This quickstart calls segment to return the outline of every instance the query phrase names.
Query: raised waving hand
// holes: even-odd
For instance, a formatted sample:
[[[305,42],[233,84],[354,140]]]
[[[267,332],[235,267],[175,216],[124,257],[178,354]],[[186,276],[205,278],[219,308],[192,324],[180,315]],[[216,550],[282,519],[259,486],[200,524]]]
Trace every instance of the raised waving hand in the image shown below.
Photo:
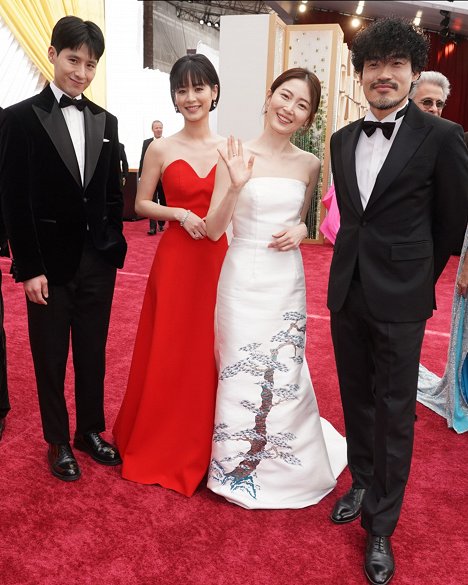
[[[227,144],[227,151],[223,152],[220,148],[218,151],[221,157],[224,161],[227,167],[231,181],[232,187],[236,190],[240,190],[252,176],[252,171],[255,158],[252,154],[245,165],[242,143],[240,139],[236,140],[232,135],[228,137]]]

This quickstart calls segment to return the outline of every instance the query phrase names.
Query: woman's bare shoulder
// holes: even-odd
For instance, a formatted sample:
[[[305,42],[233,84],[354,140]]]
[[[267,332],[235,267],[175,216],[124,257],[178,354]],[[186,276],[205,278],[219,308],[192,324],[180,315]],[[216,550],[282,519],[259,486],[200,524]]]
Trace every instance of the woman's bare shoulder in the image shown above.
[[[305,151],[293,145],[294,149],[294,156],[297,157],[300,162],[308,166],[312,170],[318,169],[316,168],[320,166],[320,160],[313,153]]]

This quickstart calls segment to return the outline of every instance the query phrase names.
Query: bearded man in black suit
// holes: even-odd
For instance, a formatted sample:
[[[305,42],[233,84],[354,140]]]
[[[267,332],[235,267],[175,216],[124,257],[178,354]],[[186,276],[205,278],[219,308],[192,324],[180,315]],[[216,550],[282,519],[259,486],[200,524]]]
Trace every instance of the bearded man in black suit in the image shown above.
[[[53,30],[48,57],[54,68],[54,81],[39,94],[6,109],[0,126],[0,192],[4,219],[13,257],[13,273],[17,282],[22,282],[27,299],[29,335],[35,370],[44,437],[48,444],[48,460],[52,474],[62,480],[71,481],[78,479],[81,473],[70,445],[69,422],[64,393],[64,379],[71,335],[75,381],[76,423],[74,447],[87,453],[96,461],[105,465],[115,465],[121,462],[117,449],[102,439],[99,433],[105,430],[103,401],[106,345],[111,306],[117,268],[122,267],[127,246],[122,231],[123,202],[119,182],[119,144],[116,118],[82,96],[94,77],[99,60],[104,50],[104,36],[97,25],[73,16],[59,19]]]
[[[337,524],[349,522],[360,516],[367,538],[364,568],[368,579],[373,584],[384,585],[392,579],[395,567],[390,539],[398,521],[411,462],[420,351],[426,322],[435,307],[435,285],[456,243],[466,229],[468,200],[468,152],[463,141],[463,131],[460,126],[439,117],[424,113],[407,98],[412,85],[426,64],[428,43],[422,32],[411,23],[395,17],[376,21],[356,35],[352,48],[352,61],[371,109],[364,118],[336,132],[331,139],[332,168],[341,220],[330,271],[328,306],[331,312],[331,328],[345,421],[352,488],[335,505],[331,518]]]

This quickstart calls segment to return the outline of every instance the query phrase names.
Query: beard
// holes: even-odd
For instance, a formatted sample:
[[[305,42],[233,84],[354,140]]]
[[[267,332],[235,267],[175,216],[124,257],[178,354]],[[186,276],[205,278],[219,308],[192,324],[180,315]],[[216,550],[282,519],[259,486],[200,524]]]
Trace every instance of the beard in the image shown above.
[[[392,109],[396,107],[402,103],[407,99],[407,96],[397,99],[391,99],[383,96],[378,99],[370,101],[368,100],[370,105],[374,108],[382,111]]]

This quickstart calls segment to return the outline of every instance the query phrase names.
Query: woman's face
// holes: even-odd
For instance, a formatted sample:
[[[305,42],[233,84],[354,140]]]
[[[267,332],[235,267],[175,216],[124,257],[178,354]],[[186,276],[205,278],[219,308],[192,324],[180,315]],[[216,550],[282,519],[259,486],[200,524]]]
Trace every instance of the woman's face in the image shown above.
[[[193,85],[189,79],[187,85],[179,87],[175,92],[175,102],[180,112],[186,120],[194,122],[207,116],[210,110],[213,100],[216,100],[218,91],[216,85],[213,89],[209,84],[203,84]]]
[[[304,125],[307,121],[310,115],[311,109],[311,97],[308,83],[305,80],[293,78],[285,82],[276,89],[272,95],[270,91],[266,103],[266,116],[267,124],[280,133],[292,134]]]

